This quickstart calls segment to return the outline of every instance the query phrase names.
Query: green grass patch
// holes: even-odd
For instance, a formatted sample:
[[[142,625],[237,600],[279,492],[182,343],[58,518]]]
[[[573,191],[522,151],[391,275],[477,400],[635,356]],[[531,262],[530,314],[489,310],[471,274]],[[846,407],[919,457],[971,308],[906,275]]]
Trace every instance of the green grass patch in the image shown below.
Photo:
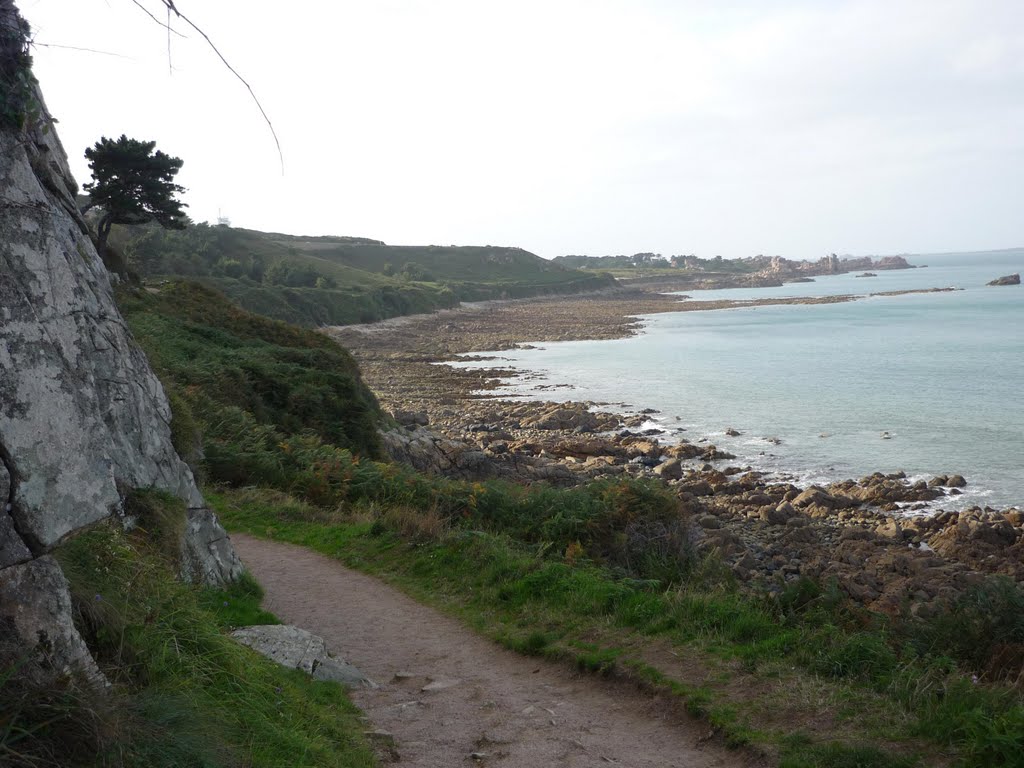
[[[56,553],[71,586],[77,625],[113,688],[106,697],[98,697],[68,680],[44,690],[28,691],[0,675],[0,722],[6,732],[0,735],[0,763],[16,754],[26,765],[244,768],[291,766],[374,766],[376,761],[363,739],[357,712],[339,685],[312,680],[300,672],[279,667],[228,638],[222,628],[255,622],[272,624],[277,619],[259,609],[260,589],[250,577],[222,590],[202,589],[176,581],[174,566],[157,540],[141,527],[130,533],[113,524],[101,524],[61,544]],[[132,508],[171,505],[144,495]],[[169,510],[162,509],[161,525],[173,524]]]

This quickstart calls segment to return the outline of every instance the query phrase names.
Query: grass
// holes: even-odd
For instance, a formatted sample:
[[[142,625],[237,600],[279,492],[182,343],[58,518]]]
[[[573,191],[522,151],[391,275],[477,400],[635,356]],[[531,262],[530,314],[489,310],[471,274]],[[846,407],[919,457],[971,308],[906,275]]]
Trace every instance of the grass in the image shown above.
[[[0,677],[0,719],[7,731],[0,739],[0,765],[65,766],[245,768],[291,766],[373,767],[375,759],[363,739],[358,713],[339,685],[315,681],[299,672],[278,667],[227,637],[223,629],[234,625],[277,621],[259,608],[260,588],[247,578],[225,590],[199,589],[176,581],[174,564],[144,529],[127,533],[117,525],[104,523],[62,543],[56,554],[70,583],[78,626],[113,688],[100,698],[67,680],[44,691],[15,691]],[[139,503],[150,508],[162,507],[167,519],[184,511],[179,503],[162,496],[142,494]]]

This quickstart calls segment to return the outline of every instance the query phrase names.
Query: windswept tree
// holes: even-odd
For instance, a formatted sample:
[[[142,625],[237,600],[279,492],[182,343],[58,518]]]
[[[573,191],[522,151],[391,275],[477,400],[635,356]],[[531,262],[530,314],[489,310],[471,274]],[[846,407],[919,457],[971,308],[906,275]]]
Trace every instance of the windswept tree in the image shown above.
[[[185,190],[173,180],[183,164],[182,160],[155,149],[155,142],[130,139],[123,135],[117,140],[102,138],[92,147],[84,150],[94,180],[82,186],[91,198],[82,213],[94,207],[102,211],[97,228],[97,250],[101,256],[105,255],[108,235],[113,224],[143,224],[153,221],[168,229],[183,229],[187,222],[183,203],[174,197]]]

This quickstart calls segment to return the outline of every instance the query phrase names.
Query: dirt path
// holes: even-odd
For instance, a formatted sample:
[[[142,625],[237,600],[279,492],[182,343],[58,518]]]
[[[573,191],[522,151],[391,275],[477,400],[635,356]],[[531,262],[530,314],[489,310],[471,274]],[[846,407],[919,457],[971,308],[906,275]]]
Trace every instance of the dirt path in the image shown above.
[[[518,656],[476,635],[458,622],[416,602],[378,580],[350,570],[334,560],[302,548],[236,534],[231,539],[244,562],[266,591],[265,606],[282,619],[322,635],[333,652],[354,664],[381,687],[377,690],[355,690],[353,698],[373,723],[367,730],[382,729],[394,735],[400,765],[445,768],[460,765],[490,765],[514,768],[617,766],[632,768],[731,768],[751,764],[720,746],[699,744],[708,727],[665,714],[655,701],[629,689],[572,673],[558,665]]]

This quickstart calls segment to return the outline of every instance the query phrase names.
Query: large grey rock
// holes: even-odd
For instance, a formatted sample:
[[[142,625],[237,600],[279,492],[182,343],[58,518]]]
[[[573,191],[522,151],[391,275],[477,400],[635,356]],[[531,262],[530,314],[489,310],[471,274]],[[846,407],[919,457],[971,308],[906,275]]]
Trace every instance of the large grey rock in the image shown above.
[[[191,582],[207,584],[214,584],[237,579],[243,571],[243,566],[232,547],[229,537],[212,511],[205,508],[189,509],[186,527],[181,546],[181,574],[184,579]]]
[[[989,282],[987,285],[992,286],[1000,286],[1021,285],[1021,278],[1019,273],[1009,275],[1000,277]]]
[[[525,428],[544,430],[596,430],[599,426],[599,420],[595,415],[582,408],[575,408],[557,407],[531,418],[524,419],[521,425]]]
[[[75,183],[68,168],[66,155],[54,130],[18,133],[0,129],[0,298],[0,453],[11,476],[11,516],[25,543],[38,554],[46,551],[70,533],[120,511],[124,488],[159,488],[180,497],[194,511],[206,506],[187,465],[177,455],[170,441],[170,408],[161,386],[115,305],[109,274],[97,254],[74,202]],[[208,582],[221,583],[236,576],[241,567],[226,543],[202,563],[189,566]],[[214,517],[197,530],[203,538],[187,549],[197,558],[207,551],[210,540],[226,538],[222,529],[214,536],[204,528],[219,527]]]
[[[394,410],[391,413],[392,417],[399,425],[406,426],[427,426],[429,423],[429,417],[427,413],[423,411],[416,411]]]
[[[680,480],[683,476],[683,471],[681,462],[677,459],[670,459],[655,467],[654,472],[659,476],[667,480]]]
[[[14,506],[25,531],[44,549],[72,531],[109,515],[121,503],[117,483],[132,487],[154,486],[174,493],[196,508],[204,505],[190,473],[170,444],[170,410],[160,385],[115,307],[108,274],[80,225],[59,200],[58,192],[72,200],[64,153],[50,131],[43,144],[19,142],[16,136],[0,132],[0,188],[9,204],[0,209],[0,352],[0,436],[16,475]]]
[[[837,502],[835,498],[819,487],[812,485],[795,497],[792,501],[792,505],[800,508],[812,505],[817,505],[831,509],[837,506]]]
[[[316,679],[334,681],[350,687],[362,686],[376,688],[377,686],[355,667],[329,654],[323,639],[303,629],[290,625],[257,625],[238,629],[232,632],[233,638],[284,667],[302,670]]]
[[[9,513],[10,507],[10,476],[6,468],[6,464],[0,461],[0,569],[31,559],[32,554],[16,529],[12,518]]]
[[[106,683],[73,624],[71,595],[58,562],[46,553],[64,538],[104,518],[121,514],[123,493],[132,488],[156,488],[175,494],[189,506],[189,522],[182,547],[184,576],[214,584],[224,583],[242,570],[224,532],[206,507],[189,468],[177,455],[170,441],[170,407],[160,384],[114,303],[110,277],[95,250],[74,199],[77,188],[53,124],[37,89],[40,117],[23,130],[0,124],[0,671],[11,669],[20,659],[31,658],[21,671],[42,681],[76,672],[98,686]],[[0,0],[0,28],[16,31],[21,23],[11,0]],[[18,35],[0,35],[0,61],[10,61]]]
[[[41,682],[53,676],[79,675],[92,684],[104,686],[107,682],[93,660],[84,642],[74,627],[72,619],[72,605],[67,582],[58,563],[49,555],[4,569],[0,572],[0,643],[6,645],[12,642],[19,648],[0,648],[2,654],[12,653],[25,663],[18,669]]]
[[[6,511],[0,511],[0,569],[30,560],[32,558],[32,554],[15,528],[13,519]]]

